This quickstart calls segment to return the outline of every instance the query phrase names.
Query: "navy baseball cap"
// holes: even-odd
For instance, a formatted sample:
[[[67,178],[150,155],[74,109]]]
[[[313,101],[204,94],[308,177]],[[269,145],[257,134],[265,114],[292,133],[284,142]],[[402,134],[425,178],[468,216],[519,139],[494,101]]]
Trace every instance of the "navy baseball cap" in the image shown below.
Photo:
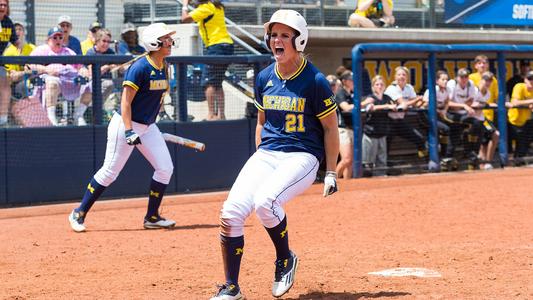
[[[48,38],[49,38],[57,34],[63,34],[63,32],[61,28],[56,26],[54,27],[52,27],[48,32]]]

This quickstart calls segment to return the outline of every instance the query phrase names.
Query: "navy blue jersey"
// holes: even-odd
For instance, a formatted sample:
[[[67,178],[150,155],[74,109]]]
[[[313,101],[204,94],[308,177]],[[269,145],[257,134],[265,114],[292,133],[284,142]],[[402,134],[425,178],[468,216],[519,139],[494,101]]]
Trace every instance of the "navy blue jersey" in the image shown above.
[[[266,120],[261,135],[261,141],[259,148],[285,152],[307,152],[316,156],[320,162],[325,156],[324,141],[324,132],[320,120],[335,112],[337,107],[333,94],[323,74],[307,60],[303,59],[302,63],[295,74],[291,78],[283,79],[276,67],[275,62],[260,72],[257,77],[255,87],[255,104],[258,109],[265,113]]]
[[[132,65],[128,69],[122,86],[129,86],[136,90],[137,92],[132,101],[132,120],[136,122],[148,125],[154,123],[159,112],[163,97],[169,86],[166,73],[165,68],[158,69],[155,63],[147,56],[140,59]]]
[[[18,40],[18,38],[15,31],[14,25],[12,21],[8,16],[4,16],[0,23],[0,55],[3,53],[9,42],[13,44]]]

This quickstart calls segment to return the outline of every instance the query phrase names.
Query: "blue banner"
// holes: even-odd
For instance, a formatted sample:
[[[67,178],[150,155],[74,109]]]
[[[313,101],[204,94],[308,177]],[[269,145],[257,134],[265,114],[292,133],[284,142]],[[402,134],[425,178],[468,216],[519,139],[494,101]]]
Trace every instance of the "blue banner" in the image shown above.
[[[445,23],[473,24],[500,25],[513,25],[526,26],[533,25],[533,0],[445,0]]]

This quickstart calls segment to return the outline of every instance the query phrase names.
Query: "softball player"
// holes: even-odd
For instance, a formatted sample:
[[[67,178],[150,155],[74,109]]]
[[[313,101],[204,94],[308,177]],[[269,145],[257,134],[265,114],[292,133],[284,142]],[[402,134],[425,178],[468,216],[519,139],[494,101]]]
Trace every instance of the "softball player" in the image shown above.
[[[114,114],[108,126],[108,139],[104,163],[100,170],[96,173],[88,185],[80,206],[72,211],[69,217],[70,224],[73,230],[77,232],[86,231],[84,223],[86,215],[94,203],[105,189],[116,179],[132,152],[135,145],[155,169],[150,186],[148,208],[144,221],[144,228],[150,229],[171,227],[175,225],[175,221],[163,219],[158,212],[164,192],[170,180],[173,170],[173,164],[166,144],[155,122],[157,116],[159,112],[162,100],[169,86],[164,58],[170,55],[174,41],[171,36],[176,33],[162,23],[155,23],[148,26],[142,33],[142,39],[149,54],[136,62],[128,69],[124,80],[120,111]]]
[[[275,271],[272,291],[273,297],[280,297],[288,291],[293,284],[298,262],[297,256],[290,250],[288,240],[287,219],[282,206],[294,197],[307,189],[315,180],[320,161],[325,159],[327,170],[324,182],[324,196],[334,193],[337,189],[335,168],[338,155],[339,141],[336,113],[337,106],[328,82],[318,69],[305,59],[303,54],[308,38],[307,22],[298,12],[291,10],[277,10],[264,26],[266,43],[273,52],[276,61],[258,74],[255,86],[255,104],[258,109],[258,120],[256,128],[256,144],[258,149],[246,163],[237,178],[220,213],[221,230],[220,234],[226,280],[212,300],[222,300],[243,299],[238,283],[238,278],[244,243],[244,221],[254,211],[266,229],[276,249]]]

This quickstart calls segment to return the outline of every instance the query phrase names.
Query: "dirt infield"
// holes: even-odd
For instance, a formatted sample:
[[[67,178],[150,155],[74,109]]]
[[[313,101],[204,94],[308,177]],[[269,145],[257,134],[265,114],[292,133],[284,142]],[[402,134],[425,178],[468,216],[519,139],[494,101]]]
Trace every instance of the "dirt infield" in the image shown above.
[[[339,193],[329,199],[320,198],[321,185],[316,185],[287,205],[291,247],[300,257],[300,265],[294,287],[283,299],[533,299],[533,169],[523,168],[485,172],[377,178],[341,181]],[[209,299],[223,278],[218,236],[218,212],[226,193],[166,197],[162,214],[176,220],[178,226],[172,230],[149,231],[141,229],[146,200],[97,201],[86,222],[88,231],[79,235],[71,231],[66,217],[76,203],[0,210],[0,299]],[[267,233],[253,215],[247,223],[240,283],[244,294],[249,299],[269,299],[274,267],[274,250]],[[425,268],[438,272],[442,277],[384,277],[367,273],[401,267]]]

